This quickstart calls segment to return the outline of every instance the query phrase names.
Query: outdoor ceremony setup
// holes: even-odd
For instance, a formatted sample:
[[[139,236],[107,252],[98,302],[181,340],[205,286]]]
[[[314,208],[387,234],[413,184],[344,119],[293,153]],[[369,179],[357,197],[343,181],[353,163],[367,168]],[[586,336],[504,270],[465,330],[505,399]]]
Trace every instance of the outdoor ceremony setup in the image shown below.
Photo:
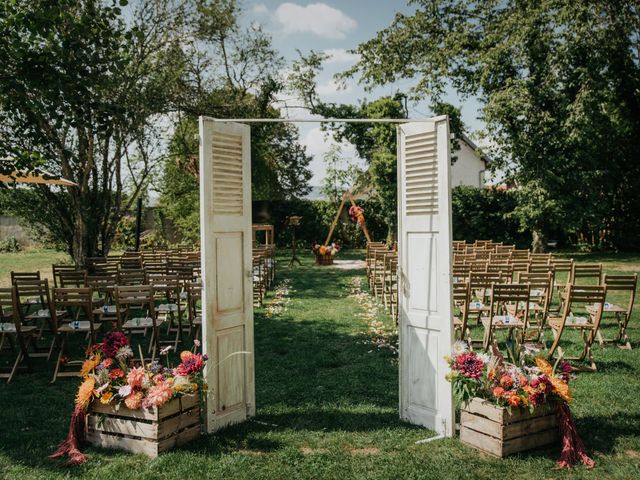
[[[638,478],[640,469],[640,311],[638,304],[640,264],[640,12],[637,0],[605,1],[340,0],[259,0],[13,0],[0,3],[0,479],[61,480],[70,478],[203,479],[533,479]]]

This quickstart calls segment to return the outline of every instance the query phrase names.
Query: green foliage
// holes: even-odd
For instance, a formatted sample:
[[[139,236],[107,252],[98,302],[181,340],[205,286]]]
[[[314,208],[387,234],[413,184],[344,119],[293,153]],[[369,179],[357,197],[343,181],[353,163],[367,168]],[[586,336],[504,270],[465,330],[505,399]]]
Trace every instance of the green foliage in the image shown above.
[[[519,224],[517,216],[513,215],[513,211],[518,208],[519,193],[512,190],[501,190],[463,186],[459,186],[452,189],[452,230],[454,239],[472,242],[478,239],[491,239],[509,244],[514,244],[520,248],[527,248],[531,243],[530,230],[525,229]]]
[[[640,33],[640,17],[636,0],[578,2],[566,0],[543,0],[535,2],[448,0],[415,0],[416,12],[410,15],[398,15],[390,26],[356,49],[361,58],[344,76],[358,75],[368,88],[406,78],[418,78],[412,96],[439,102],[449,85],[464,96],[475,95],[480,98],[488,135],[494,143],[494,168],[499,168],[510,177],[510,181],[526,189],[521,201],[530,203],[514,212],[528,228],[545,229],[535,234],[547,237],[555,228],[564,230],[574,243],[585,242],[604,247],[631,248],[640,240],[640,195],[640,143],[640,64],[637,51],[637,40]]]
[[[329,200],[337,205],[341,201],[343,193],[354,185],[362,173],[358,167],[350,162],[350,159],[344,158],[340,144],[332,144],[328,151],[324,154],[323,158],[325,166],[324,176],[321,186],[321,192],[327,196]]]
[[[0,241],[0,253],[13,253],[18,252],[22,250],[22,248],[18,240],[13,236],[11,236]]]
[[[116,230],[116,234],[114,238],[113,247],[119,250],[126,251],[135,248],[136,221],[136,217],[129,215],[125,215],[120,221]]]

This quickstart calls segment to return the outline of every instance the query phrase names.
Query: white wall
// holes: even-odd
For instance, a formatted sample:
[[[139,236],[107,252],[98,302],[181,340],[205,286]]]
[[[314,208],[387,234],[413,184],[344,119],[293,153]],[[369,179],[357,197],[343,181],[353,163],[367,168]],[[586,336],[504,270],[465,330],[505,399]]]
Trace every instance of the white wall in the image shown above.
[[[451,187],[462,185],[480,187],[484,187],[484,171],[486,167],[485,162],[479,158],[476,152],[468,146],[466,142],[459,140],[460,149],[453,154],[458,158],[452,166],[451,171]]]

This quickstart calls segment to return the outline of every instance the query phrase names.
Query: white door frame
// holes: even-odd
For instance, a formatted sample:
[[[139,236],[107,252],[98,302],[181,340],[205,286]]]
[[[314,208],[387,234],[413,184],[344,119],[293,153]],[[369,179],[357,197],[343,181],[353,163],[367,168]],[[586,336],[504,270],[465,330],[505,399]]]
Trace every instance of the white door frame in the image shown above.
[[[428,426],[444,436],[453,436],[453,407],[451,385],[444,379],[443,356],[449,353],[452,341],[451,294],[451,226],[450,187],[448,183],[450,163],[449,159],[450,145],[447,115],[428,119],[339,119],[335,118],[323,119],[259,119],[253,118],[219,119],[207,117],[200,117],[200,151],[201,245],[204,283],[203,290],[203,306],[206,301],[208,290],[215,289],[215,284],[211,282],[211,274],[207,280],[207,272],[211,271],[211,261],[208,257],[211,247],[213,218],[205,208],[205,200],[213,195],[213,184],[208,180],[211,170],[206,166],[207,158],[203,138],[203,125],[210,122],[223,124],[238,123],[386,123],[404,124],[409,123],[424,123],[435,124],[438,131],[439,168],[446,169],[447,175],[439,175],[437,188],[439,201],[443,208],[443,213],[449,216],[448,229],[440,238],[440,251],[448,251],[449,258],[441,264],[446,268],[438,270],[436,279],[447,286],[438,291],[438,299],[440,303],[449,304],[449,308],[445,307],[441,309],[442,335],[438,342],[438,352],[429,352],[432,361],[437,361],[437,366],[428,379],[428,388],[437,387],[437,397],[441,399],[436,405],[439,424],[432,424],[407,413],[408,400],[407,389],[414,388],[421,389],[420,385],[403,384],[399,391],[400,403],[399,409],[401,418],[410,422]],[[255,415],[255,387],[253,379],[244,385],[247,401],[251,402],[247,407],[247,416]],[[207,327],[212,321],[211,311],[207,316],[207,308],[203,308],[203,331],[207,331]],[[405,286],[408,279],[409,272],[401,270],[399,274],[399,290]],[[251,341],[246,343],[246,347],[249,351],[253,363],[253,323],[251,320],[250,329]],[[210,393],[207,397],[210,402],[216,402],[216,385],[210,381]],[[209,345],[212,341],[207,335],[203,335],[206,352],[216,347]],[[245,189],[247,182],[250,193],[250,153],[246,150],[242,153],[249,156],[249,174],[245,178]],[[401,347],[400,355],[402,364],[402,325],[400,325]],[[217,382],[218,378],[209,373],[206,378]],[[243,213],[251,225],[250,211]],[[400,316],[405,304],[399,306]],[[216,427],[216,423],[208,430],[213,431]],[[223,422],[217,426],[223,426],[227,423]],[[399,231],[401,219],[399,218]]]

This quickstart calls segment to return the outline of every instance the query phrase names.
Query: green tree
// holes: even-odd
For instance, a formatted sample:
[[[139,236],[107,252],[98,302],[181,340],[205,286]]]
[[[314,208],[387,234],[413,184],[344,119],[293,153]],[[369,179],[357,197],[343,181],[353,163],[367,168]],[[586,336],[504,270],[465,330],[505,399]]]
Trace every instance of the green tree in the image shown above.
[[[412,15],[398,15],[390,26],[356,48],[361,60],[343,76],[357,76],[368,87],[385,84],[404,78],[416,78],[418,82],[411,92],[413,96],[438,102],[449,85],[463,96],[477,95],[483,104],[482,117],[496,146],[494,153],[495,166],[505,172],[523,191],[521,199],[524,203],[514,214],[535,231],[536,247],[543,246],[546,235],[560,227],[576,241],[584,241],[596,246],[632,247],[640,237],[640,195],[640,164],[637,160],[640,153],[640,67],[637,42],[640,35],[640,18],[636,0],[597,0],[586,2],[563,0],[517,1],[415,0],[416,10]]]
[[[21,168],[65,177],[77,183],[77,187],[61,189],[55,186],[39,185],[32,189],[15,189],[3,198],[3,207],[20,216],[54,242],[64,245],[76,262],[83,262],[85,257],[109,252],[119,221],[148,183],[149,175],[161,156],[156,147],[163,132],[153,120],[167,110],[167,96],[172,87],[171,43],[166,38],[174,27],[175,17],[169,20],[152,15],[144,2],[133,12],[129,26],[124,22],[121,9],[127,1],[107,3],[96,0],[31,0],[0,3],[0,156],[13,159],[1,169]]]
[[[323,160],[325,165],[325,176],[322,182],[321,190],[332,203],[336,204],[340,203],[343,193],[355,184],[362,173],[359,168],[348,159],[345,158],[340,144],[334,143],[323,156]]]

